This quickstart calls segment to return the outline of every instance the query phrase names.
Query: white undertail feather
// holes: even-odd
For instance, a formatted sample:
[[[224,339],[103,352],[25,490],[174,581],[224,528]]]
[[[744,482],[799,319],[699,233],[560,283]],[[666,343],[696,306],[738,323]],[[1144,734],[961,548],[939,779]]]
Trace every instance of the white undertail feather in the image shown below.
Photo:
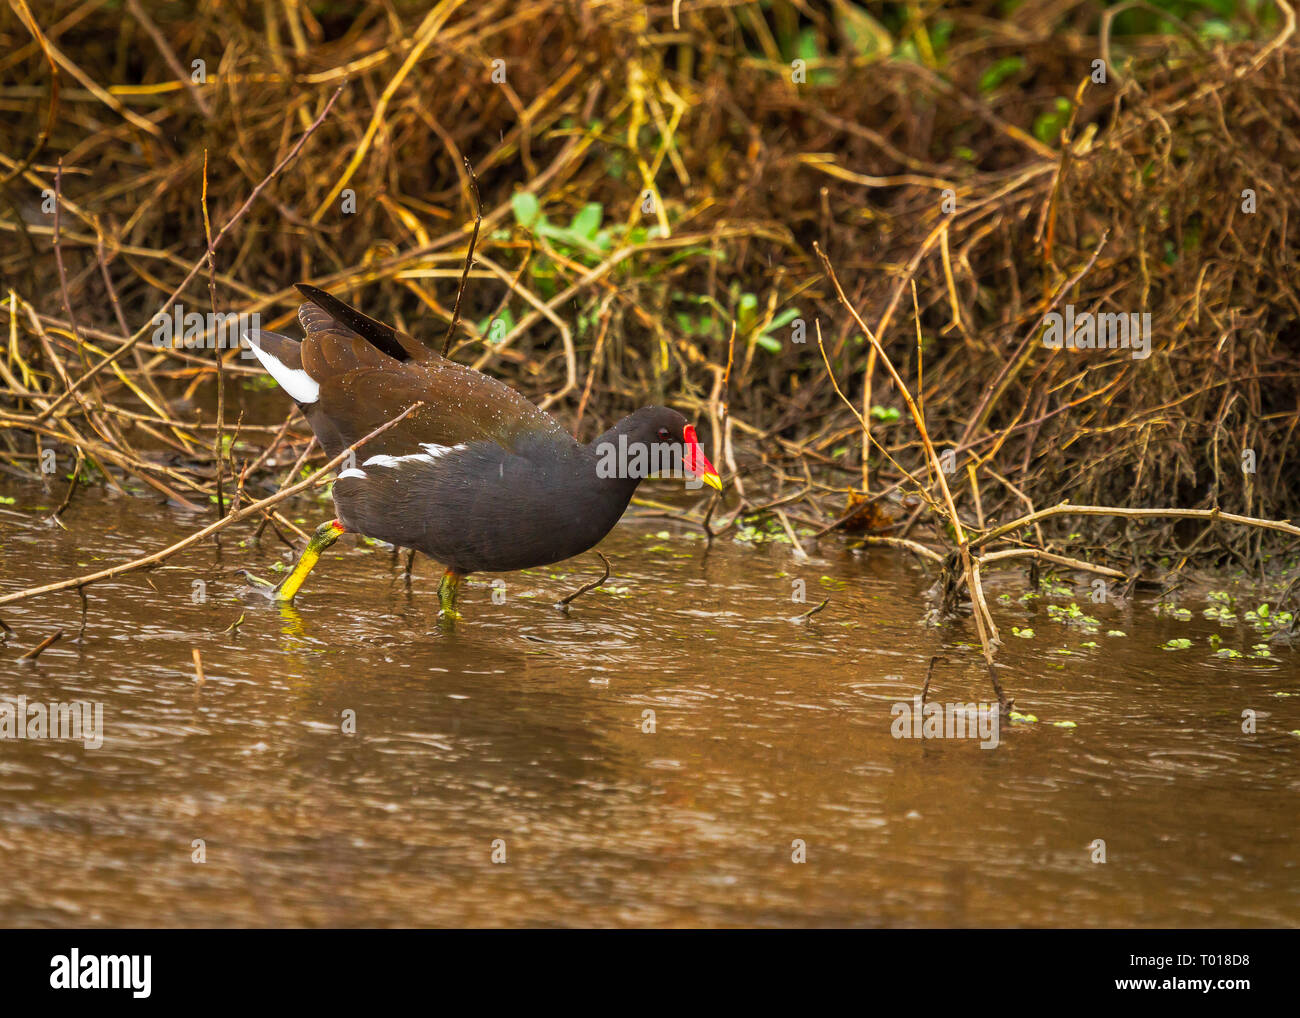
[[[319,384],[307,374],[305,370],[288,367],[265,350],[259,344],[248,332],[244,332],[243,337],[266,370],[285,391],[297,402],[307,404],[316,402],[319,397]]]

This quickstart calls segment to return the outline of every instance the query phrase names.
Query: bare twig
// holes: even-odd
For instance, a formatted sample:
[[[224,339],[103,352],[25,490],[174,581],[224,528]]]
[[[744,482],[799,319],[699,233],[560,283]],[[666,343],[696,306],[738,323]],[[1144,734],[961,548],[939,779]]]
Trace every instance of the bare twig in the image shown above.
[[[806,620],[816,615],[825,609],[831,600],[828,596],[818,605],[806,611],[795,617],[792,621],[798,622]]]
[[[45,639],[39,644],[19,657],[18,660],[23,661],[34,661],[49,647],[61,639],[63,635],[63,630],[61,629]]]
[[[455,331],[460,319],[462,300],[473,261],[474,252],[482,221],[482,211],[477,179],[472,165],[469,159],[465,158],[464,163],[469,179],[469,183],[475,206],[475,221],[467,247],[464,266],[454,302],[452,315],[443,342],[441,354],[446,358],[449,354]]]
[[[604,572],[601,577],[584,585],[569,595],[557,602],[554,606],[557,610],[567,611],[569,605],[576,599],[584,594],[601,586],[606,582],[610,575],[610,562],[601,552],[595,552],[604,564]]]

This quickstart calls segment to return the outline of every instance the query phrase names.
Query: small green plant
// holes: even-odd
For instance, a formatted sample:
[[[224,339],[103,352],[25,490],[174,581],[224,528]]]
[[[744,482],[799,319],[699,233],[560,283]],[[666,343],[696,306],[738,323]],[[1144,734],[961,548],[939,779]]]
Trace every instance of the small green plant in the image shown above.
[[[803,317],[798,308],[788,308],[773,316],[770,322],[764,324],[758,313],[759,303],[757,295],[747,292],[741,294],[736,304],[736,324],[738,336],[754,344],[770,353],[779,353],[782,349],[782,341],[779,332],[796,319]]]
[[[1065,598],[1073,596],[1074,590],[1072,586],[1066,583],[1061,582],[1053,577],[1046,577],[1041,581],[1042,588],[1048,596]]]
[[[571,218],[567,227],[551,221],[543,210],[536,195],[528,191],[516,191],[511,198],[511,207],[517,227],[531,234],[538,242],[538,250],[529,262],[527,270],[532,287],[545,299],[553,298],[562,285],[559,269],[551,255],[589,267],[599,265],[620,245],[639,245],[660,235],[659,226],[615,224],[604,228],[605,209],[601,204],[593,202],[583,205]],[[710,254],[706,248],[690,247],[678,251],[658,264],[654,271],[662,271],[676,261],[701,253]],[[511,237],[511,230],[501,229],[492,234],[493,240],[508,241]],[[631,271],[629,266],[621,271]]]
[[[983,93],[989,93],[993,91],[1007,79],[1021,72],[1026,66],[1025,58],[1018,56],[1008,56],[995,61],[983,74],[979,79],[978,88]]]
[[[1243,613],[1243,619],[1259,632],[1266,632],[1288,628],[1293,620],[1293,614],[1285,611],[1274,611],[1268,603],[1263,603],[1253,610],[1248,610]]]
[[[1057,143],[1060,135],[1069,121],[1072,105],[1070,101],[1063,97],[1056,97],[1051,109],[1039,114],[1035,119],[1033,125],[1033,134],[1040,141],[1048,145],[1053,145]]]
[[[1087,633],[1096,633],[1100,624],[1099,620],[1084,613],[1073,601],[1068,607],[1047,604],[1047,611],[1049,619],[1060,624],[1078,627]]]
[[[479,332],[486,337],[488,343],[495,345],[500,343],[512,332],[516,325],[516,321],[509,307],[503,307],[499,313],[494,316],[482,319],[477,325]]]

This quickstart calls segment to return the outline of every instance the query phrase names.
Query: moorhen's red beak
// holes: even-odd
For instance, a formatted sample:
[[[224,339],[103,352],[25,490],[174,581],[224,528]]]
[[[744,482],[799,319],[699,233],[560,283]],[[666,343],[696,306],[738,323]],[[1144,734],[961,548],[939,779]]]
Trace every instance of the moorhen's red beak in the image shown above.
[[[693,426],[687,424],[683,431],[685,446],[684,466],[687,471],[719,491],[723,490],[720,476],[704,454],[698,440],[697,434]]]

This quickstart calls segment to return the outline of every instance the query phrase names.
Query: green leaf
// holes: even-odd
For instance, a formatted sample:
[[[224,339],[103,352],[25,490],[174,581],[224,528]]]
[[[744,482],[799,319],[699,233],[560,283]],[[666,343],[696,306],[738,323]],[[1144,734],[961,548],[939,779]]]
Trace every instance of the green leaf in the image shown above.
[[[775,316],[764,331],[770,334],[790,323],[797,318],[802,317],[798,309],[786,309]]]
[[[514,328],[516,323],[512,313],[507,306],[495,317],[482,319],[477,325],[479,332],[483,334],[488,342],[494,344],[501,342]]]
[[[862,56],[887,56],[894,50],[894,41],[889,31],[878,21],[860,7],[842,0],[836,6],[838,26],[844,39]]]
[[[1202,38],[1214,40],[1232,40],[1235,34],[1233,27],[1226,22],[1218,19],[1211,19],[1203,23],[1199,28],[1199,33]]]
[[[812,27],[807,27],[800,33],[797,43],[797,57],[809,62],[819,60],[821,55],[816,31]]]
[[[590,242],[594,242],[601,225],[603,217],[603,206],[598,203],[588,203],[574,216],[569,228],[571,232]]]
[[[511,196],[511,205],[517,222],[525,228],[532,228],[540,212],[540,203],[534,194],[524,191],[518,191]]]
[[[1033,132],[1036,138],[1045,144],[1052,145],[1058,142],[1060,134],[1068,122],[1071,109],[1071,104],[1069,100],[1062,97],[1056,97],[1052,110],[1040,114],[1034,121]]]
[[[757,296],[751,293],[745,293],[739,299],[736,316],[738,329],[743,334],[748,334],[756,323],[758,302]]]
[[[982,93],[991,92],[1007,79],[1023,70],[1026,65],[1024,58],[1019,56],[1008,56],[998,60],[980,76],[978,87]]]

